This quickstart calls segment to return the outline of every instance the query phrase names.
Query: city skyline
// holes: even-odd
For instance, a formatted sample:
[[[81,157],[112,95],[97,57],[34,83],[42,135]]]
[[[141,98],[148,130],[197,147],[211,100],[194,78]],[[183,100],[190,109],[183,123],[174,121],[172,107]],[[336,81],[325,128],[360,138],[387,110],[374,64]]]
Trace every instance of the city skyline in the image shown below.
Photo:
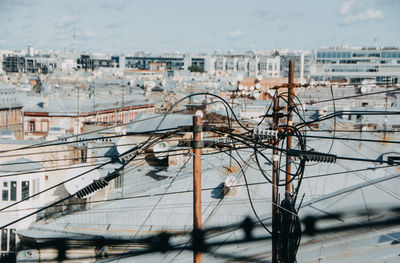
[[[0,49],[26,49],[29,43],[40,49],[75,49],[79,52],[85,51],[94,52],[129,52],[143,50],[158,53],[177,51],[186,52],[211,52],[215,50],[227,50],[232,49],[237,51],[256,50],[267,50],[281,48],[312,50],[324,46],[373,46],[376,39],[377,46],[398,46],[400,42],[400,30],[398,26],[400,20],[396,14],[400,9],[400,2],[393,0],[379,0],[293,1],[274,2],[253,0],[244,2],[221,1],[215,2],[161,1],[143,2],[122,0],[111,3],[104,1],[69,2],[53,1],[38,1],[32,2],[21,0],[13,1],[7,0],[0,3],[1,21],[5,26],[0,29]]]

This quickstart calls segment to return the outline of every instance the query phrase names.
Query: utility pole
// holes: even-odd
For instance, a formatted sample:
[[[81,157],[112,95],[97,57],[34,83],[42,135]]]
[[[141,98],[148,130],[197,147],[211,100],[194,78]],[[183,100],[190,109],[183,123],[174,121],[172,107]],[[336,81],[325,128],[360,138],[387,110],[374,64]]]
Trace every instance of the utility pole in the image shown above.
[[[201,157],[202,149],[201,151],[202,145],[201,135],[202,129],[202,121],[200,116],[195,115],[193,118],[193,140],[192,144],[193,152],[193,228],[193,232],[198,234],[202,230],[201,207]],[[193,256],[193,263],[201,263],[201,259],[202,253],[195,249]],[[196,243],[196,240],[193,239],[193,243]]]
[[[273,144],[274,147],[273,152],[273,156],[272,187],[272,263],[278,263],[278,252],[277,248],[278,238],[278,230],[279,226],[278,221],[278,215],[279,211],[278,207],[279,203],[278,196],[279,171],[279,157],[277,148],[279,147],[279,142],[277,138],[276,138]],[[275,91],[273,110],[273,129],[278,131],[279,121],[279,109],[280,111],[278,96],[278,90]]]
[[[293,91],[294,79],[294,63],[293,61],[289,61],[289,66],[288,87],[288,96],[287,111],[287,125],[292,127],[292,117],[293,119],[292,113],[294,106],[294,95]],[[285,196],[289,197],[291,193],[291,184],[289,183],[291,179],[291,163],[292,161],[290,156],[286,154],[286,175]],[[287,140],[286,149],[289,150],[292,148],[292,137],[288,135]],[[288,127],[288,131],[291,132],[291,129]]]
[[[80,85],[78,85],[77,90],[77,110],[76,127],[76,140],[78,143],[79,127],[79,123],[80,107]]]

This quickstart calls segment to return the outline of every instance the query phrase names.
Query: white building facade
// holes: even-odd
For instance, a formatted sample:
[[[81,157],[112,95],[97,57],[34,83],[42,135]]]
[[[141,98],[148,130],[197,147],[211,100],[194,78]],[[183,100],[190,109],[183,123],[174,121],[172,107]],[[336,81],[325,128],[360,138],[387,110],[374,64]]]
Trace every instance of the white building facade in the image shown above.
[[[400,49],[397,47],[385,47],[381,48],[375,47],[351,48],[333,47],[335,48],[322,48],[314,52],[314,61],[312,68],[312,78],[316,80],[339,80],[344,79],[349,81],[349,83],[360,83],[365,80],[373,81],[378,84],[393,83],[398,83],[400,76]]]

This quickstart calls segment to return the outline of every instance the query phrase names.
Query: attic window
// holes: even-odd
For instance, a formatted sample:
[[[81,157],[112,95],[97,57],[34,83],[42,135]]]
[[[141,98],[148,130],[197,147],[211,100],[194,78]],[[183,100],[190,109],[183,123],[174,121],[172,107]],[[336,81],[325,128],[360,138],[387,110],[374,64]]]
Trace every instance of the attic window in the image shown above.
[[[29,122],[28,130],[31,132],[34,132],[35,130],[35,121],[32,120],[30,121]]]

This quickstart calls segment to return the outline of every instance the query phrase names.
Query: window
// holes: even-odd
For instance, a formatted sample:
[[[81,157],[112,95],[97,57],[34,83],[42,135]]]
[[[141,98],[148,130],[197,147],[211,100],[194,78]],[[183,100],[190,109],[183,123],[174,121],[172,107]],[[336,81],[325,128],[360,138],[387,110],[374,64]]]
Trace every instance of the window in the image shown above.
[[[2,201],[8,201],[8,189],[3,189],[2,192]]]
[[[21,189],[22,187],[21,195],[21,199],[23,200],[29,197],[29,181],[22,181],[21,186],[22,186]]]
[[[10,189],[11,187],[10,194],[11,194],[10,199],[12,201],[16,201],[17,191],[17,183],[16,181],[12,181],[11,184]]]
[[[114,186],[117,190],[117,188],[121,188],[123,185],[123,173],[121,173],[121,175],[116,178],[115,178],[114,182]]]
[[[16,249],[16,230],[14,229],[10,229],[10,231],[9,236],[10,234],[9,241],[9,251],[15,251]]]
[[[8,240],[7,229],[2,229],[1,238],[1,251],[7,251],[7,246]]]
[[[35,130],[35,122],[33,121],[29,121],[29,123],[28,130],[32,132],[36,131]]]

